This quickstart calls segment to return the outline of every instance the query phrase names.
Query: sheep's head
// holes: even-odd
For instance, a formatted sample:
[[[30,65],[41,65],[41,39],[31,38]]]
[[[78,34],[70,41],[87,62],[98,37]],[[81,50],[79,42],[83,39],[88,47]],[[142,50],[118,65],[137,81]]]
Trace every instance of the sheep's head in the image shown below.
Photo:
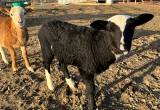
[[[25,14],[26,12],[24,8],[19,6],[15,6],[17,7],[12,7],[10,11],[10,17],[11,17],[13,21],[16,26],[20,27],[20,28],[25,26]]]
[[[143,24],[149,21],[153,18],[153,15],[151,14],[142,14],[136,17],[132,17],[127,15],[116,15],[110,18],[106,21],[102,20],[97,20],[91,23],[90,26],[95,29],[98,30],[106,30],[112,33],[111,36],[112,36],[113,44],[112,44],[115,48],[117,51],[118,53],[118,49],[120,52],[121,50],[123,54],[127,54],[130,50],[131,48],[132,40],[135,28],[135,27]]]

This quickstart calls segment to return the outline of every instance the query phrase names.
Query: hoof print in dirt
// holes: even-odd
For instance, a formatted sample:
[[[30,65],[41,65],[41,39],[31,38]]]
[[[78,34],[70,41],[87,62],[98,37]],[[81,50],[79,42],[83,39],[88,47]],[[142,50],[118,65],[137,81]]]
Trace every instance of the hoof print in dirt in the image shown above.
[[[66,105],[68,103],[69,99],[68,100],[68,95],[70,95],[70,90],[68,90],[68,85],[64,83],[61,83],[60,85],[56,87],[55,92],[56,95],[58,100],[59,101],[63,104],[61,105]]]

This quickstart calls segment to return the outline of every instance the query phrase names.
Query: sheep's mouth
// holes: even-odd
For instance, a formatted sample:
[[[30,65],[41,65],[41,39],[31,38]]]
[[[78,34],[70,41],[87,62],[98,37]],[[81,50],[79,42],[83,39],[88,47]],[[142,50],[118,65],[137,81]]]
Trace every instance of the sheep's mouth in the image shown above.
[[[130,50],[125,48],[124,46],[120,46],[121,54],[125,55],[129,53]],[[122,49],[122,47],[123,47],[123,48]]]
[[[22,28],[26,25],[23,23],[18,23],[19,27]]]
[[[129,52],[130,51],[123,51],[123,55],[127,55]]]
[[[20,22],[19,25],[24,26],[24,22]]]

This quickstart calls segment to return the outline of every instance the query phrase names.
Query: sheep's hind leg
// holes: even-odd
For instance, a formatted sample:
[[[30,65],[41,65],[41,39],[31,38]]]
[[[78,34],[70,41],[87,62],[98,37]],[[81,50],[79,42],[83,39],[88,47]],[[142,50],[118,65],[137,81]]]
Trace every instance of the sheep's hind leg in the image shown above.
[[[73,92],[77,92],[77,89],[76,89],[74,81],[71,79],[67,68],[67,65],[63,64],[60,64],[60,68],[63,73],[64,73],[66,82],[72,91]]]
[[[19,69],[17,69],[16,60],[16,55],[13,47],[8,47],[9,52],[11,56],[12,62],[12,68],[13,72],[15,72]]]
[[[88,99],[88,110],[96,110],[96,102],[94,98],[95,98],[95,90],[94,79],[94,75],[85,73],[83,72],[82,74],[82,72],[81,70],[82,75],[81,73],[82,77],[86,85],[86,95]]]
[[[5,62],[3,63],[9,64],[9,63],[5,55],[5,53],[3,47],[0,46],[0,51],[2,58],[2,60]]]
[[[26,48],[25,46],[21,46],[20,48],[22,53],[22,56],[25,62],[25,65],[28,70],[32,72],[34,72],[33,68],[31,67],[27,57],[27,53]]]

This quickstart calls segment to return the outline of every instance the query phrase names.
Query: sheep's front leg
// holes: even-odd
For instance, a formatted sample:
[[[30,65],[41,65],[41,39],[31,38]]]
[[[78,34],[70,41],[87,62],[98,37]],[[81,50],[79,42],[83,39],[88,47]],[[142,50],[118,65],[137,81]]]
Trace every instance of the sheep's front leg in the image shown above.
[[[0,46],[0,51],[2,58],[2,59],[6,64],[10,64],[9,63],[5,55],[3,47]]]
[[[25,65],[28,70],[32,72],[34,72],[33,68],[31,67],[29,61],[27,57],[27,53],[26,48],[25,46],[21,46],[20,48],[22,53],[22,56],[25,62]]]
[[[75,83],[74,82],[70,77],[67,67],[67,65],[60,63],[60,68],[63,73],[64,73],[66,82],[72,91],[72,92],[76,92],[77,90],[75,86]]]
[[[53,90],[53,84],[51,76],[51,74],[48,69],[45,69],[45,74],[47,82],[47,85],[50,90]]]
[[[12,68],[13,72],[15,72],[19,69],[17,69],[16,60],[16,55],[13,47],[8,47],[8,50],[11,56],[12,62]]]
[[[47,85],[50,90],[51,90],[55,89],[53,88],[53,84],[50,71],[50,65],[52,61],[53,57],[51,56],[47,56],[50,54],[44,55],[45,53],[43,55],[43,61],[44,59],[43,63],[45,70],[45,74],[47,82]],[[42,53],[43,53],[43,52],[42,51]]]

